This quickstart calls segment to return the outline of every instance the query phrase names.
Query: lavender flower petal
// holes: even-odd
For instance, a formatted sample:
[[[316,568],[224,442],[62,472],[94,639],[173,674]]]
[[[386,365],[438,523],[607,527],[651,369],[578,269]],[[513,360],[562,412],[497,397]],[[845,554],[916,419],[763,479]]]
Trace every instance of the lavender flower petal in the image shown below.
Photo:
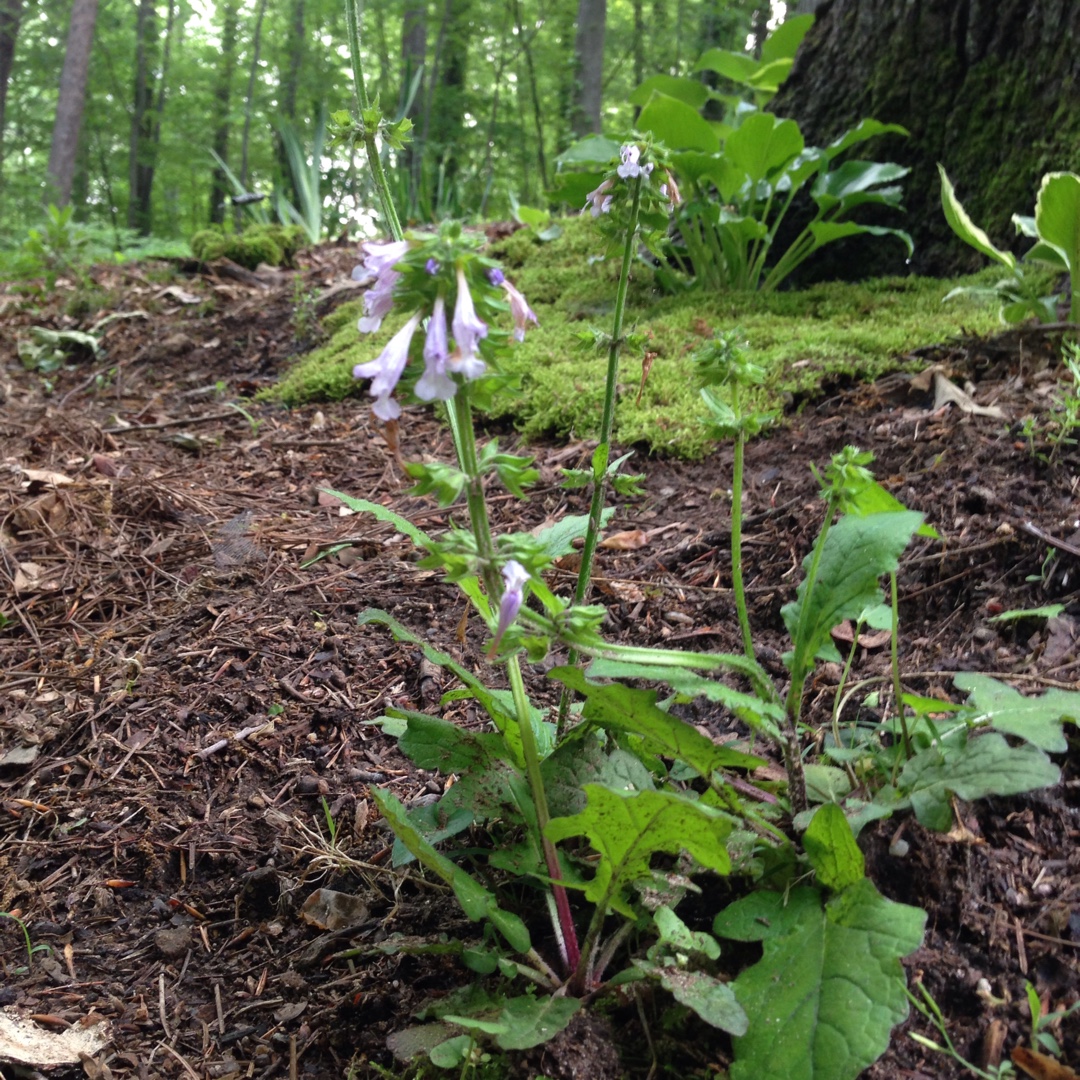
[[[534,325],[538,325],[537,317],[520,291],[508,281],[504,280],[502,283],[509,299],[511,314],[515,323],[514,338],[520,342],[524,341],[527,322],[531,321]]]
[[[425,401],[438,400],[446,401],[453,397],[457,389],[456,385],[446,372],[449,350],[447,334],[447,324],[444,300],[441,293],[436,299],[428,327],[423,354],[425,362],[425,370],[415,387],[416,396]]]
[[[509,560],[501,570],[506,586],[500,604],[498,625],[490,649],[491,654],[496,651],[504,635],[516,618],[524,599],[524,586],[531,576],[521,564],[514,560]]]
[[[458,292],[452,324],[452,331],[458,352],[447,361],[449,370],[461,373],[467,378],[475,378],[484,371],[483,361],[477,356],[477,342],[486,336],[488,331],[487,325],[477,316],[464,271],[459,267],[457,271]]]
[[[372,411],[383,420],[393,419],[400,415],[400,406],[390,398],[407,363],[412,339],[421,320],[421,313],[417,312],[410,319],[390,340],[379,357],[372,361],[356,365],[353,370],[354,379],[367,378],[373,379],[368,392],[377,399]]]

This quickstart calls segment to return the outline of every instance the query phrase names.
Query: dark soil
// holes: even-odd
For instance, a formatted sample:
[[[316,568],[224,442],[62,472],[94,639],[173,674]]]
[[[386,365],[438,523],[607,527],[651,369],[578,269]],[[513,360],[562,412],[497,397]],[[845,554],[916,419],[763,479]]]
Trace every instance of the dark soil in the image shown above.
[[[245,400],[250,419],[227,404],[268,385],[297,351],[294,275],[161,277],[159,267],[96,270],[111,310],[135,315],[109,324],[103,350],[45,378],[20,366],[14,344],[33,325],[87,328],[61,313],[70,288],[35,303],[0,295],[0,613],[0,909],[24,920],[36,951],[29,969],[19,925],[0,918],[0,1002],[59,1031],[93,1014],[111,1021],[112,1047],[65,1074],[104,1077],[377,1076],[370,1063],[394,1067],[386,1042],[428,1000],[467,980],[454,960],[380,951],[388,935],[474,935],[442,885],[390,868],[390,838],[368,794],[385,785],[406,802],[439,792],[444,779],[413,769],[373,721],[388,704],[436,711],[450,680],[380,628],[356,626],[360,610],[379,606],[498,683],[482,659],[483,634],[456,591],[416,565],[415,551],[386,525],[342,513],[323,487],[380,501],[436,532],[450,515],[412,496],[367,408],[357,401],[291,410]],[[1080,454],[1064,445],[1049,466],[1032,457],[1019,425],[1064,387],[1054,336],[1032,329],[988,341],[957,341],[927,348],[925,357],[1007,421],[934,404],[909,378],[895,377],[811,402],[748,450],[746,575],[763,661],[782,676],[782,605],[789,600],[823,512],[809,468],[849,443],[874,451],[876,476],[904,503],[925,513],[944,540],[918,540],[902,564],[900,660],[910,691],[948,696],[956,670],[998,671],[1023,691],[1080,687]],[[868,870],[884,894],[928,909],[926,944],[906,965],[940,1003],[958,1050],[980,1065],[994,1064],[1030,1038],[1025,980],[1051,1011],[1076,1000],[1080,981],[1080,790],[1075,738],[1058,789],[957,807],[950,834],[928,834],[906,815],[864,830]],[[646,495],[621,506],[611,531],[644,529],[645,547],[601,551],[597,582],[613,638],[738,651],[728,552],[730,449],[698,464],[644,459]],[[722,1076],[731,1051],[725,1036],[671,1020],[660,995],[593,1015],[515,1065],[520,1076],[599,1080],[650,1075],[652,1039],[662,1076]],[[543,478],[529,502],[495,499],[499,528],[528,528],[584,506],[558,486],[559,466],[584,463],[592,446],[534,446]],[[905,1024],[870,1078],[963,1076],[962,1070],[908,1038]],[[402,457],[450,457],[450,438],[425,410],[410,409],[402,422]],[[301,290],[323,291],[346,278],[355,253],[327,247],[298,272]],[[840,672],[824,664],[811,686],[813,718],[828,716]],[[852,678],[872,680],[888,672],[888,648],[861,649]],[[994,613],[1062,602],[1058,619],[991,623]],[[322,887],[357,898],[334,917],[303,905]],[[1067,1061],[1080,1068],[1080,1022],[1057,1030]],[[724,714],[703,710],[697,719],[719,735],[733,726]],[[480,722],[460,701],[442,713],[459,724]],[[531,691],[551,701],[542,671],[533,673]],[[889,853],[900,834],[911,845],[904,859]],[[910,1029],[941,1039],[919,1016]],[[571,574],[554,570],[550,584],[564,588]]]

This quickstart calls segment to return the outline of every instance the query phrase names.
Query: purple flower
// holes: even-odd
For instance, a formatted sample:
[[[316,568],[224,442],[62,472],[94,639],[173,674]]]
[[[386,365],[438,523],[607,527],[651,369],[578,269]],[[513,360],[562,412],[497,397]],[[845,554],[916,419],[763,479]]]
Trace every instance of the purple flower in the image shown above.
[[[502,284],[510,302],[510,309],[515,325],[514,336],[517,341],[524,342],[526,326],[528,321],[538,325],[537,317],[520,291],[508,281],[503,280]]]
[[[502,270],[496,267],[497,268],[492,268],[487,271],[487,276],[490,282],[494,286],[499,286],[504,284],[505,280],[505,276]]]
[[[613,185],[612,178],[607,178],[599,186],[587,195],[586,207],[591,206],[591,213],[593,217],[597,217],[602,213],[609,212],[612,200],[612,196],[608,193]]]
[[[428,327],[423,353],[425,364],[425,370],[415,387],[416,396],[425,401],[438,400],[446,401],[453,397],[457,388],[455,383],[446,373],[449,350],[447,334],[447,323],[443,296],[440,294],[436,299]]]
[[[505,583],[505,588],[500,604],[498,625],[488,655],[494,655],[504,635],[517,616],[524,599],[523,587],[530,578],[530,574],[521,564],[514,560],[509,560],[501,570]]]
[[[376,277],[375,283],[364,295],[365,316],[358,321],[358,328],[361,333],[369,333],[378,330],[382,321],[392,308],[394,288],[401,275],[392,268],[407,253],[409,246],[409,241],[391,242],[369,242],[362,245],[366,255],[363,267],[365,273]],[[353,277],[358,273],[354,269]]]
[[[438,273],[441,268],[441,264],[435,258],[431,257],[425,262],[425,270],[429,275],[434,276]]]
[[[421,313],[417,312],[410,319],[390,340],[379,357],[372,361],[356,365],[353,370],[354,379],[367,378],[373,379],[368,392],[376,399],[372,409],[375,415],[386,422],[401,416],[401,407],[391,396],[407,363],[412,338],[421,320]]]
[[[486,336],[488,331],[487,325],[477,316],[463,268],[457,267],[458,292],[452,324],[452,332],[457,348],[455,353],[448,360],[447,367],[450,371],[462,374],[466,379],[475,379],[485,371],[485,365],[476,352],[478,341]]]
[[[639,177],[642,173],[642,168],[638,163],[640,156],[640,148],[634,144],[626,144],[621,149],[620,154],[622,162],[617,169],[618,175],[624,179]]]

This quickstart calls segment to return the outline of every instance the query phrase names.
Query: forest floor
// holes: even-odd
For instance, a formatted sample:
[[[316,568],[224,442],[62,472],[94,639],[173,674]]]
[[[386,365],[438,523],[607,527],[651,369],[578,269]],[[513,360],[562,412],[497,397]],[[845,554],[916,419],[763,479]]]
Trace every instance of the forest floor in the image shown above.
[[[63,288],[33,305],[0,295],[0,907],[24,920],[34,951],[30,965],[18,923],[0,918],[0,1003],[60,1034],[96,1016],[110,1022],[111,1047],[54,1077],[416,1076],[393,1061],[385,1042],[430,998],[466,981],[452,958],[406,955],[386,944],[389,935],[473,935],[443,887],[390,868],[389,837],[368,794],[373,785],[389,786],[405,803],[441,791],[441,778],[415,770],[374,721],[387,705],[435,710],[451,685],[410,646],[356,620],[361,609],[379,606],[467,664],[482,669],[483,628],[465,619],[461,594],[416,565],[415,552],[386,525],[342,514],[326,487],[382,502],[432,531],[447,523],[448,513],[411,495],[365,403],[349,402],[291,409],[243,400],[277,377],[314,327],[309,309],[298,326],[292,272],[241,281],[203,272],[166,278],[151,266],[96,269],[110,305],[79,322],[122,311],[103,331],[103,350],[46,376],[20,365],[14,343],[34,325],[70,329]],[[1018,425],[1064,391],[1055,335],[1027,328],[992,339],[925,343],[924,359],[1005,419],[934,404],[928,381],[899,376],[828,392],[749,447],[745,571],[760,659],[781,675],[782,618],[824,510],[810,469],[849,443],[875,452],[875,475],[906,505],[925,512],[944,540],[918,540],[900,566],[900,662],[909,690],[948,697],[955,671],[999,672],[1021,690],[1080,687],[1080,454],[1065,445],[1051,466],[1034,459]],[[930,912],[924,946],[905,963],[941,1006],[958,1049],[985,1067],[1030,1039],[1025,980],[1051,1009],[1075,1000],[1080,978],[1080,775],[1075,738],[1058,789],[956,806],[957,826],[948,834],[927,833],[908,815],[867,826],[859,840],[879,890]],[[642,530],[643,547],[601,550],[596,579],[613,638],[740,651],[729,582],[730,447],[696,464],[639,458],[646,494],[621,503],[610,532]],[[582,1021],[514,1063],[514,1076],[599,1080],[652,1075],[647,1027],[665,1076],[723,1076],[731,1055],[727,1036],[687,1022],[671,1027],[659,995]],[[495,498],[498,529],[526,529],[584,507],[581,494],[560,489],[558,468],[587,462],[591,444],[530,445],[543,475],[529,502]],[[894,1033],[892,1050],[865,1075],[880,1080],[967,1075],[908,1037],[909,1029],[940,1039],[918,1015]],[[451,455],[449,436],[425,410],[407,409],[402,428],[403,459]],[[329,247],[307,257],[302,288],[325,291],[347,279],[355,250]],[[856,657],[853,679],[875,680],[888,670],[888,647],[869,638]],[[828,717],[840,672],[824,664],[812,684],[811,719]],[[1058,618],[992,622],[995,613],[1064,603]],[[1080,1068],[1080,1017],[1058,1031],[1068,1061]],[[719,736],[732,722],[710,705],[696,719]],[[541,671],[529,687],[539,701],[553,699]],[[443,715],[465,724],[475,718],[457,701]]]

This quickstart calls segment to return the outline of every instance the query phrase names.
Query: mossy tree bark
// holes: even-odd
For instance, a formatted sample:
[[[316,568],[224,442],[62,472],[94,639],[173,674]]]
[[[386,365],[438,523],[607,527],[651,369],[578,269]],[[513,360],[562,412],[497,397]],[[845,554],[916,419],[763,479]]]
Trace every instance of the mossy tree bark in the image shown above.
[[[799,122],[809,144],[823,145],[866,116],[905,125],[912,136],[871,143],[859,156],[901,162],[913,170],[904,183],[907,215],[900,225],[910,231],[917,245],[912,267],[921,272],[942,273],[969,269],[984,262],[953,236],[942,215],[936,162],[944,164],[967,211],[1000,245],[1022,250],[1009,219],[1013,213],[1032,214],[1039,181],[1045,171],[1080,171],[1080,4],[1067,0],[828,0],[817,5],[817,20],[799,51],[790,78],[769,109]],[[873,272],[903,269],[902,252],[882,242],[867,250],[893,264],[871,267]]]

